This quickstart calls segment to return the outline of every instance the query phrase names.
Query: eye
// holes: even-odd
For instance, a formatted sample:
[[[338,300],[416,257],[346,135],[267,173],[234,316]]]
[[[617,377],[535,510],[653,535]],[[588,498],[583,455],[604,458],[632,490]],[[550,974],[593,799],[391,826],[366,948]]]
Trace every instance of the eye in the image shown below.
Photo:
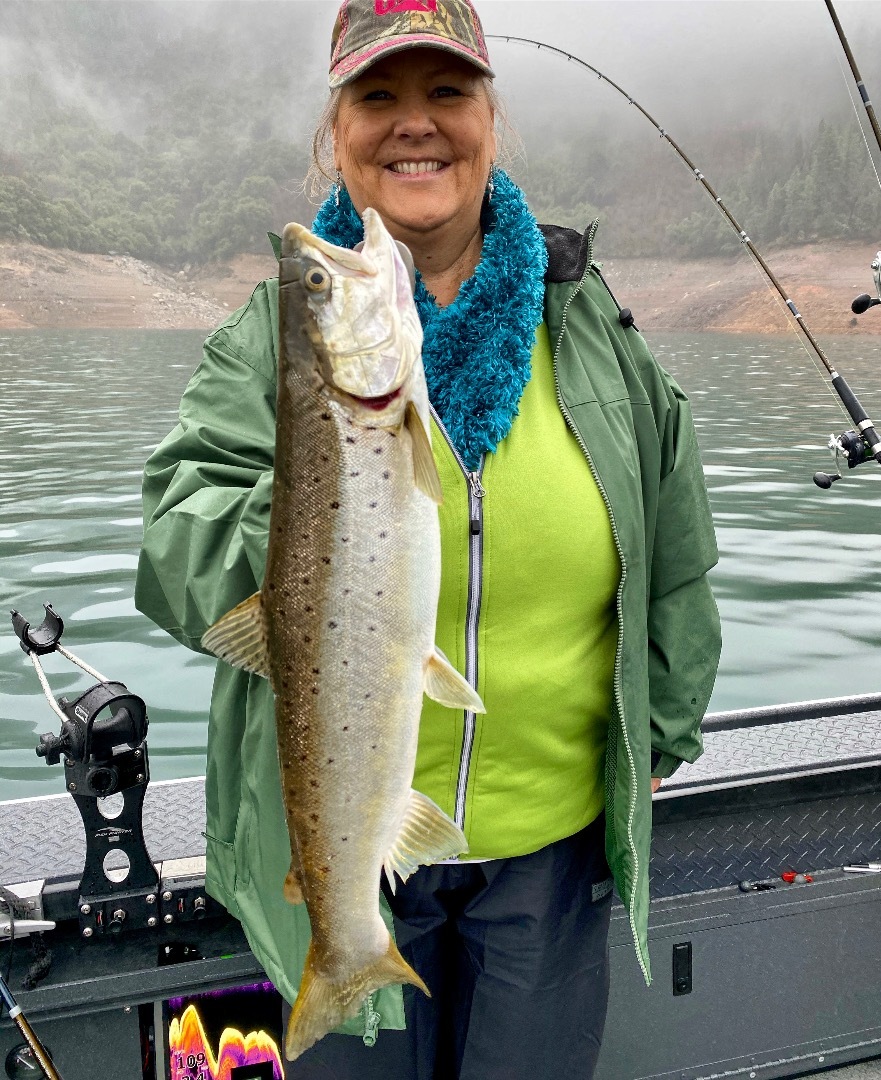
[[[392,95],[388,90],[380,89],[376,89],[365,94],[363,100],[366,101],[380,101],[391,100]]]
[[[462,96],[462,91],[455,86],[445,85],[436,88],[433,92],[433,96],[438,97],[447,97]]]
[[[314,265],[306,271],[303,278],[306,289],[314,293],[325,291],[330,287],[330,276],[323,268],[317,265]]]

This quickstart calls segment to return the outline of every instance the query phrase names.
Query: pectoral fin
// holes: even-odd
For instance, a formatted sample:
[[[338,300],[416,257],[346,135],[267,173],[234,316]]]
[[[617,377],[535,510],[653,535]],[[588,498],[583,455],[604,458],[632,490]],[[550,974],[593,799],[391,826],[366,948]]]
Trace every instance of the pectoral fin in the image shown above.
[[[403,821],[396,838],[383,863],[387,879],[393,892],[395,891],[395,872],[404,881],[421,865],[429,865],[468,851],[466,838],[459,828],[431,799],[415,790],[411,790]]]
[[[206,631],[201,640],[202,646],[232,666],[269,678],[269,661],[261,598],[260,592],[254,594],[231,610]]]
[[[426,695],[441,704],[451,708],[460,708],[477,713],[485,713],[485,708],[480,697],[467,681],[450,663],[441,651],[436,647],[426,667],[423,689]]]
[[[439,476],[432,452],[430,439],[417,408],[413,401],[408,401],[405,413],[404,424],[411,437],[415,486],[440,506],[444,500]]]

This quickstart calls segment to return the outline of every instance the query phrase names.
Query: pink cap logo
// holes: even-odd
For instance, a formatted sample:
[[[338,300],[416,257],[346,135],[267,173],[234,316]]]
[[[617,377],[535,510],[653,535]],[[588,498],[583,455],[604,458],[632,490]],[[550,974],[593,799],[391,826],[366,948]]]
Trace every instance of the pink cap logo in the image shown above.
[[[380,15],[395,14],[410,11],[437,12],[437,0],[375,0],[375,14]]]

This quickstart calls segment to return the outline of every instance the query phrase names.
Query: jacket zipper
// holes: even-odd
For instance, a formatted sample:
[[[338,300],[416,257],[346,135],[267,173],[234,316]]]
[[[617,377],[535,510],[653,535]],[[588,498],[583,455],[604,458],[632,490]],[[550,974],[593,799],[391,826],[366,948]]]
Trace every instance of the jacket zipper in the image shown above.
[[[482,594],[483,510],[482,502],[486,494],[481,482],[486,455],[482,453],[477,471],[469,471],[438,415],[432,405],[431,413],[469,485],[469,575],[465,633],[466,649],[465,678],[476,691],[478,675],[477,634]],[[470,711],[465,711],[462,747],[456,789],[454,821],[464,831],[465,805],[471,758],[476,730],[476,715]]]
[[[381,1016],[376,1010],[376,993],[374,992],[369,994],[364,1003],[364,1027],[363,1042],[368,1047],[374,1046],[377,1040]]]
[[[632,833],[632,828],[636,804],[636,773],[632,751],[625,723],[621,677],[624,627],[622,613],[622,600],[627,568],[610,501],[585,443],[579,433],[563,400],[559,384],[557,361],[566,329],[568,310],[573,300],[583,287],[585,276],[591,271],[589,259],[584,275],[564,306],[560,331],[553,357],[554,378],[558,404],[566,422],[576,439],[588,463],[608,512],[613,536],[621,567],[621,575],[616,596],[616,610],[618,625],[618,633],[613,680],[614,695],[630,769],[630,804],[628,808],[627,839],[634,866],[634,886],[639,876],[639,861]],[[637,956],[644,978],[648,981],[647,968],[639,943],[635,920],[636,887],[631,892],[628,914],[631,931],[636,947]]]

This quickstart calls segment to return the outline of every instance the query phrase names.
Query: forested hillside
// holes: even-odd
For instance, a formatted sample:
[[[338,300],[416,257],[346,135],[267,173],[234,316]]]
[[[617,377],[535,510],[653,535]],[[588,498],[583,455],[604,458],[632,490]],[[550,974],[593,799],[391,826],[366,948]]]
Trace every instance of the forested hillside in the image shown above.
[[[86,252],[120,252],[173,267],[265,250],[265,233],[291,219],[310,220],[313,213],[302,192],[313,119],[322,101],[327,6],[259,3],[195,4],[4,0],[0,44],[0,236]],[[696,203],[695,186],[669,149],[661,159],[650,127],[622,136],[615,125],[590,124],[576,139],[563,121],[520,129],[530,153],[512,164],[540,220],[581,226],[598,214],[603,218],[603,253],[609,255],[710,255],[737,248],[737,238],[711,206]],[[809,128],[758,121],[702,134],[703,157],[712,162],[712,180],[759,245],[806,243],[818,240],[878,240],[881,197],[854,115],[832,113]],[[291,35],[292,6],[297,7],[299,33]]]

